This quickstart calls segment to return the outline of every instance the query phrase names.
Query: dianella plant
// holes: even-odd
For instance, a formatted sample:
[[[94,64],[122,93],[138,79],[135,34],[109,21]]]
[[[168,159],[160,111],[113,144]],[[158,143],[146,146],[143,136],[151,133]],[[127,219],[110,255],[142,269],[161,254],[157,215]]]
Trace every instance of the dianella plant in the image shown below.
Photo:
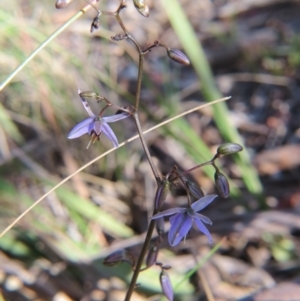
[[[109,123],[120,121],[126,123],[128,118],[133,118],[143,148],[157,185],[157,189],[153,203],[153,213],[148,225],[147,233],[139,255],[132,254],[126,249],[118,250],[106,257],[103,263],[108,266],[114,266],[121,263],[126,263],[130,265],[133,272],[130,284],[128,288],[125,300],[130,300],[133,292],[136,287],[139,274],[154,265],[160,266],[161,271],[158,276],[161,284],[162,292],[168,300],[173,300],[174,296],[172,282],[167,271],[172,267],[157,260],[161,243],[166,237],[171,248],[185,242],[184,241],[193,227],[206,236],[209,243],[214,243],[208,227],[213,223],[209,218],[199,212],[219,197],[215,194],[205,195],[199,185],[189,179],[188,174],[197,169],[209,165],[215,170],[214,179],[217,190],[222,198],[227,198],[230,193],[229,183],[225,175],[221,173],[217,165],[217,161],[220,157],[233,154],[242,151],[242,147],[235,143],[227,143],[218,147],[216,152],[212,159],[182,171],[176,166],[170,166],[168,174],[162,175],[153,161],[144,136],[139,115],[139,108],[142,101],[141,94],[144,61],[148,53],[159,47],[164,48],[168,57],[179,64],[187,65],[191,64],[188,58],[181,50],[171,48],[157,40],[144,49],[128,30],[122,19],[122,10],[126,8],[125,0],[121,0],[116,11],[102,11],[97,2],[89,3],[96,11],[95,16],[91,23],[90,31],[92,32],[98,29],[102,18],[106,16],[114,18],[119,25],[121,33],[118,33],[112,37],[113,41],[126,40],[134,45],[138,56],[138,67],[134,105],[129,107],[123,107],[116,105],[97,91],[78,91],[79,98],[89,116],[73,127],[68,136],[69,139],[78,138],[86,134],[90,136],[90,141],[87,147],[100,139],[104,135],[109,139],[114,147],[118,147],[119,143],[117,137],[109,125]],[[186,194],[186,206],[161,210],[172,186],[181,186]],[[133,0],[133,4],[138,12],[146,18],[150,15],[150,10],[145,0]],[[98,102],[100,107],[96,113],[91,110],[90,103],[94,101]],[[57,0],[56,8],[64,8],[70,1]],[[167,236],[165,232],[165,219],[169,219],[170,226]],[[116,113],[110,116],[106,113],[108,108],[114,108]],[[157,235],[153,238],[154,230]]]
[[[195,170],[209,165],[214,171],[214,179],[217,190],[221,198],[227,198],[230,193],[230,186],[226,176],[220,170],[217,164],[219,158],[240,152],[243,148],[238,144],[233,142],[220,145],[211,159],[205,162],[200,162],[186,170],[182,170],[176,165],[169,167],[167,174],[161,174],[151,156],[142,128],[139,111],[140,105],[143,101],[141,97],[141,90],[144,68],[144,62],[149,52],[162,47],[169,58],[179,64],[186,65],[191,64],[188,58],[181,50],[171,48],[157,40],[143,47],[127,29],[122,18],[122,11],[126,8],[126,4],[133,5],[140,14],[146,18],[150,16],[150,10],[145,0],[133,0],[133,3],[125,3],[125,0],[120,0],[116,11],[103,11],[96,1],[90,1],[86,0],[87,4],[95,10],[95,16],[91,21],[90,32],[97,30],[101,23],[101,18],[109,17],[114,18],[120,27],[120,31],[110,38],[116,42],[125,40],[134,45],[138,58],[138,70],[136,77],[135,99],[133,106],[120,106],[110,101],[106,95],[101,95],[100,91],[82,91],[78,87],[78,97],[88,115],[80,122],[71,129],[68,135],[69,139],[79,138],[84,135],[89,135],[90,139],[87,148],[101,140],[101,136],[108,138],[115,149],[119,146],[118,135],[110,128],[110,123],[117,122],[126,123],[130,118],[134,121],[144,152],[157,185],[155,197],[152,201],[153,214],[149,220],[145,239],[138,254],[132,254],[128,249],[122,249],[115,251],[104,259],[103,264],[109,266],[113,266],[124,263],[129,264],[132,269],[132,277],[124,300],[129,301],[136,287],[139,274],[153,266],[159,266],[161,271],[157,275],[161,285],[161,292],[169,300],[174,300],[174,294],[172,282],[168,272],[172,267],[158,260],[160,248],[165,239],[172,248],[183,243],[193,228],[206,236],[209,243],[213,244],[213,239],[209,231],[209,227],[212,223],[211,219],[200,212],[212,202],[217,200],[218,194],[205,194],[198,184],[190,179],[189,174]],[[164,210],[164,203],[173,187],[179,186],[185,191],[185,205]],[[67,7],[72,0],[57,0],[56,7],[60,9]],[[98,110],[92,110],[90,106],[92,102],[96,102],[99,106]],[[108,108],[116,110],[114,115],[107,115]],[[169,220],[170,227],[168,231],[165,230],[165,220]]]

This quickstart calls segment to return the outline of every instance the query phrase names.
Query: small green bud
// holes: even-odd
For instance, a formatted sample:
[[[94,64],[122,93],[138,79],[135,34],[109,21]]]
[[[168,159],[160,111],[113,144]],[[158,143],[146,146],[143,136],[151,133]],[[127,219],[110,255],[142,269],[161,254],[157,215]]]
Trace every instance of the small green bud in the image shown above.
[[[168,56],[174,61],[180,64],[185,65],[190,65],[190,62],[186,55],[184,53],[177,49],[172,49],[168,48],[167,51]]]
[[[221,172],[216,172],[214,176],[215,180],[215,183],[218,190],[220,194],[223,198],[227,198],[229,196],[230,192],[230,187],[227,179],[224,174],[220,173]]]
[[[69,3],[73,1],[74,0],[57,0],[55,6],[57,9],[61,9],[64,8],[69,5]]]
[[[87,99],[99,99],[100,95],[95,92],[91,91],[86,91],[79,93],[80,97]]]
[[[148,6],[145,0],[133,0],[134,5],[138,12],[145,17],[149,17],[150,13],[149,7]]]
[[[218,147],[217,152],[218,155],[230,155],[239,152],[243,150],[243,147],[241,145],[234,143],[225,143]]]
[[[169,192],[170,188],[170,182],[166,179],[164,179],[160,184],[157,189],[155,197],[155,209],[158,210],[160,209],[166,198]]]

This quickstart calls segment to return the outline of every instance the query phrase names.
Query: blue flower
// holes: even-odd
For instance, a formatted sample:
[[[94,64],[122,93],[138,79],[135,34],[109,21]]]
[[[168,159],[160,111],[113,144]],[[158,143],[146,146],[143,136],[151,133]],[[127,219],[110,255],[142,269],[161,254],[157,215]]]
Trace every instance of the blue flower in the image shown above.
[[[208,195],[201,198],[197,201],[191,204],[191,207],[185,208],[179,208],[179,207],[166,210],[157,214],[152,217],[152,219],[156,219],[167,216],[174,215],[170,219],[170,223],[171,225],[168,236],[169,244],[172,246],[176,246],[188,233],[193,225],[206,235],[210,243],[212,243],[212,238],[209,232],[204,223],[212,225],[212,221],[207,217],[201,214],[196,213],[206,207],[209,204],[218,196],[216,195]]]
[[[98,116],[94,114],[91,110],[87,101],[83,98],[81,98],[83,103],[84,107],[90,116],[90,117],[84,120],[75,126],[70,132],[67,139],[72,139],[77,138],[87,133],[87,134],[92,135],[92,142],[96,137],[99,141],[99,138],[102,133],[111,141],[114,147],[118,147],[118,141],[113,131],[107,123],[115,122],[131,116],[127,113],[123,112],[119,114],[114,115],[105,117]],[[79,95],[80,94],[81,90],[78,90]]]

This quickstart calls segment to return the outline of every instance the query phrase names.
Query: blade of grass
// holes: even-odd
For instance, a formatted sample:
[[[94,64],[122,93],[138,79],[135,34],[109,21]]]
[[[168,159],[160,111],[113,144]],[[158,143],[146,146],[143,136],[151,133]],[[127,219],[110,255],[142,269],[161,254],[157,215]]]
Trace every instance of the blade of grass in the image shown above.
[[[0,84],[0,91],[2,91],[10,82],[27,64],[45,47],[55,38],[61,33],[70,25],[79,18],[91,8],[91,5],[87,5],[79,11],[67,21],[53,33],[30,54],[13,72],[9,74],[7,78]],[[92,0],[91,3],[96,2],[96,0]]]
[[[198,39],[178,0],[165,0],[161,2],[178,37],[185,51],[193,65],[198,76],[201,81],[202,91],[205,98],[208,102],[222,97],[215,84],[212,72],[201,44]],[[234,142],[243,145],[243,142],[239,134],[236,129],[230,121],[227,105],[223,102],[213,106],[214,114],[214,119],[222,135],[227,142]],[[238,153],[235,157],[235,159],[241,170],[243,179],[248,190],[253,194],[258,196],[262,194],[262,187],[256,171],[251,163],[249,155],[246,148],[243,152]]]
[[[70,175],[57,184],[29,207],[21,214],[8,226],[0,233],[0,239],[4,235],[28,213],[45,198],[54,191],[81,171],[83,170],[100,159],[111,153],[132,141],[140,137],[136,135],[122,143],[116,148],[111,149],[100,155],[86,164],[84,165],[75,172]],[[143,132],[145,134],[146,134],[158,128],[179,118],[195,111],[212,105],[227,100],[231,97],[225,97],[200,106],[194,108],[190,110],[184,112],[176,116],[158,124]]]

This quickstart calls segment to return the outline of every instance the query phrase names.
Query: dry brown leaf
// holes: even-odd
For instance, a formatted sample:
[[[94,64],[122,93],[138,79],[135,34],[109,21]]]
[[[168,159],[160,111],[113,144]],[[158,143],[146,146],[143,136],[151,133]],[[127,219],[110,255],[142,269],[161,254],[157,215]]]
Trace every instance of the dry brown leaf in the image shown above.
[[[300,145],[284,145],[286,146],[279,147],[259,153],[255,158],[254,163],[260,174],[269,175],[277,173],[284,170],[292,169],[300,165]]]

